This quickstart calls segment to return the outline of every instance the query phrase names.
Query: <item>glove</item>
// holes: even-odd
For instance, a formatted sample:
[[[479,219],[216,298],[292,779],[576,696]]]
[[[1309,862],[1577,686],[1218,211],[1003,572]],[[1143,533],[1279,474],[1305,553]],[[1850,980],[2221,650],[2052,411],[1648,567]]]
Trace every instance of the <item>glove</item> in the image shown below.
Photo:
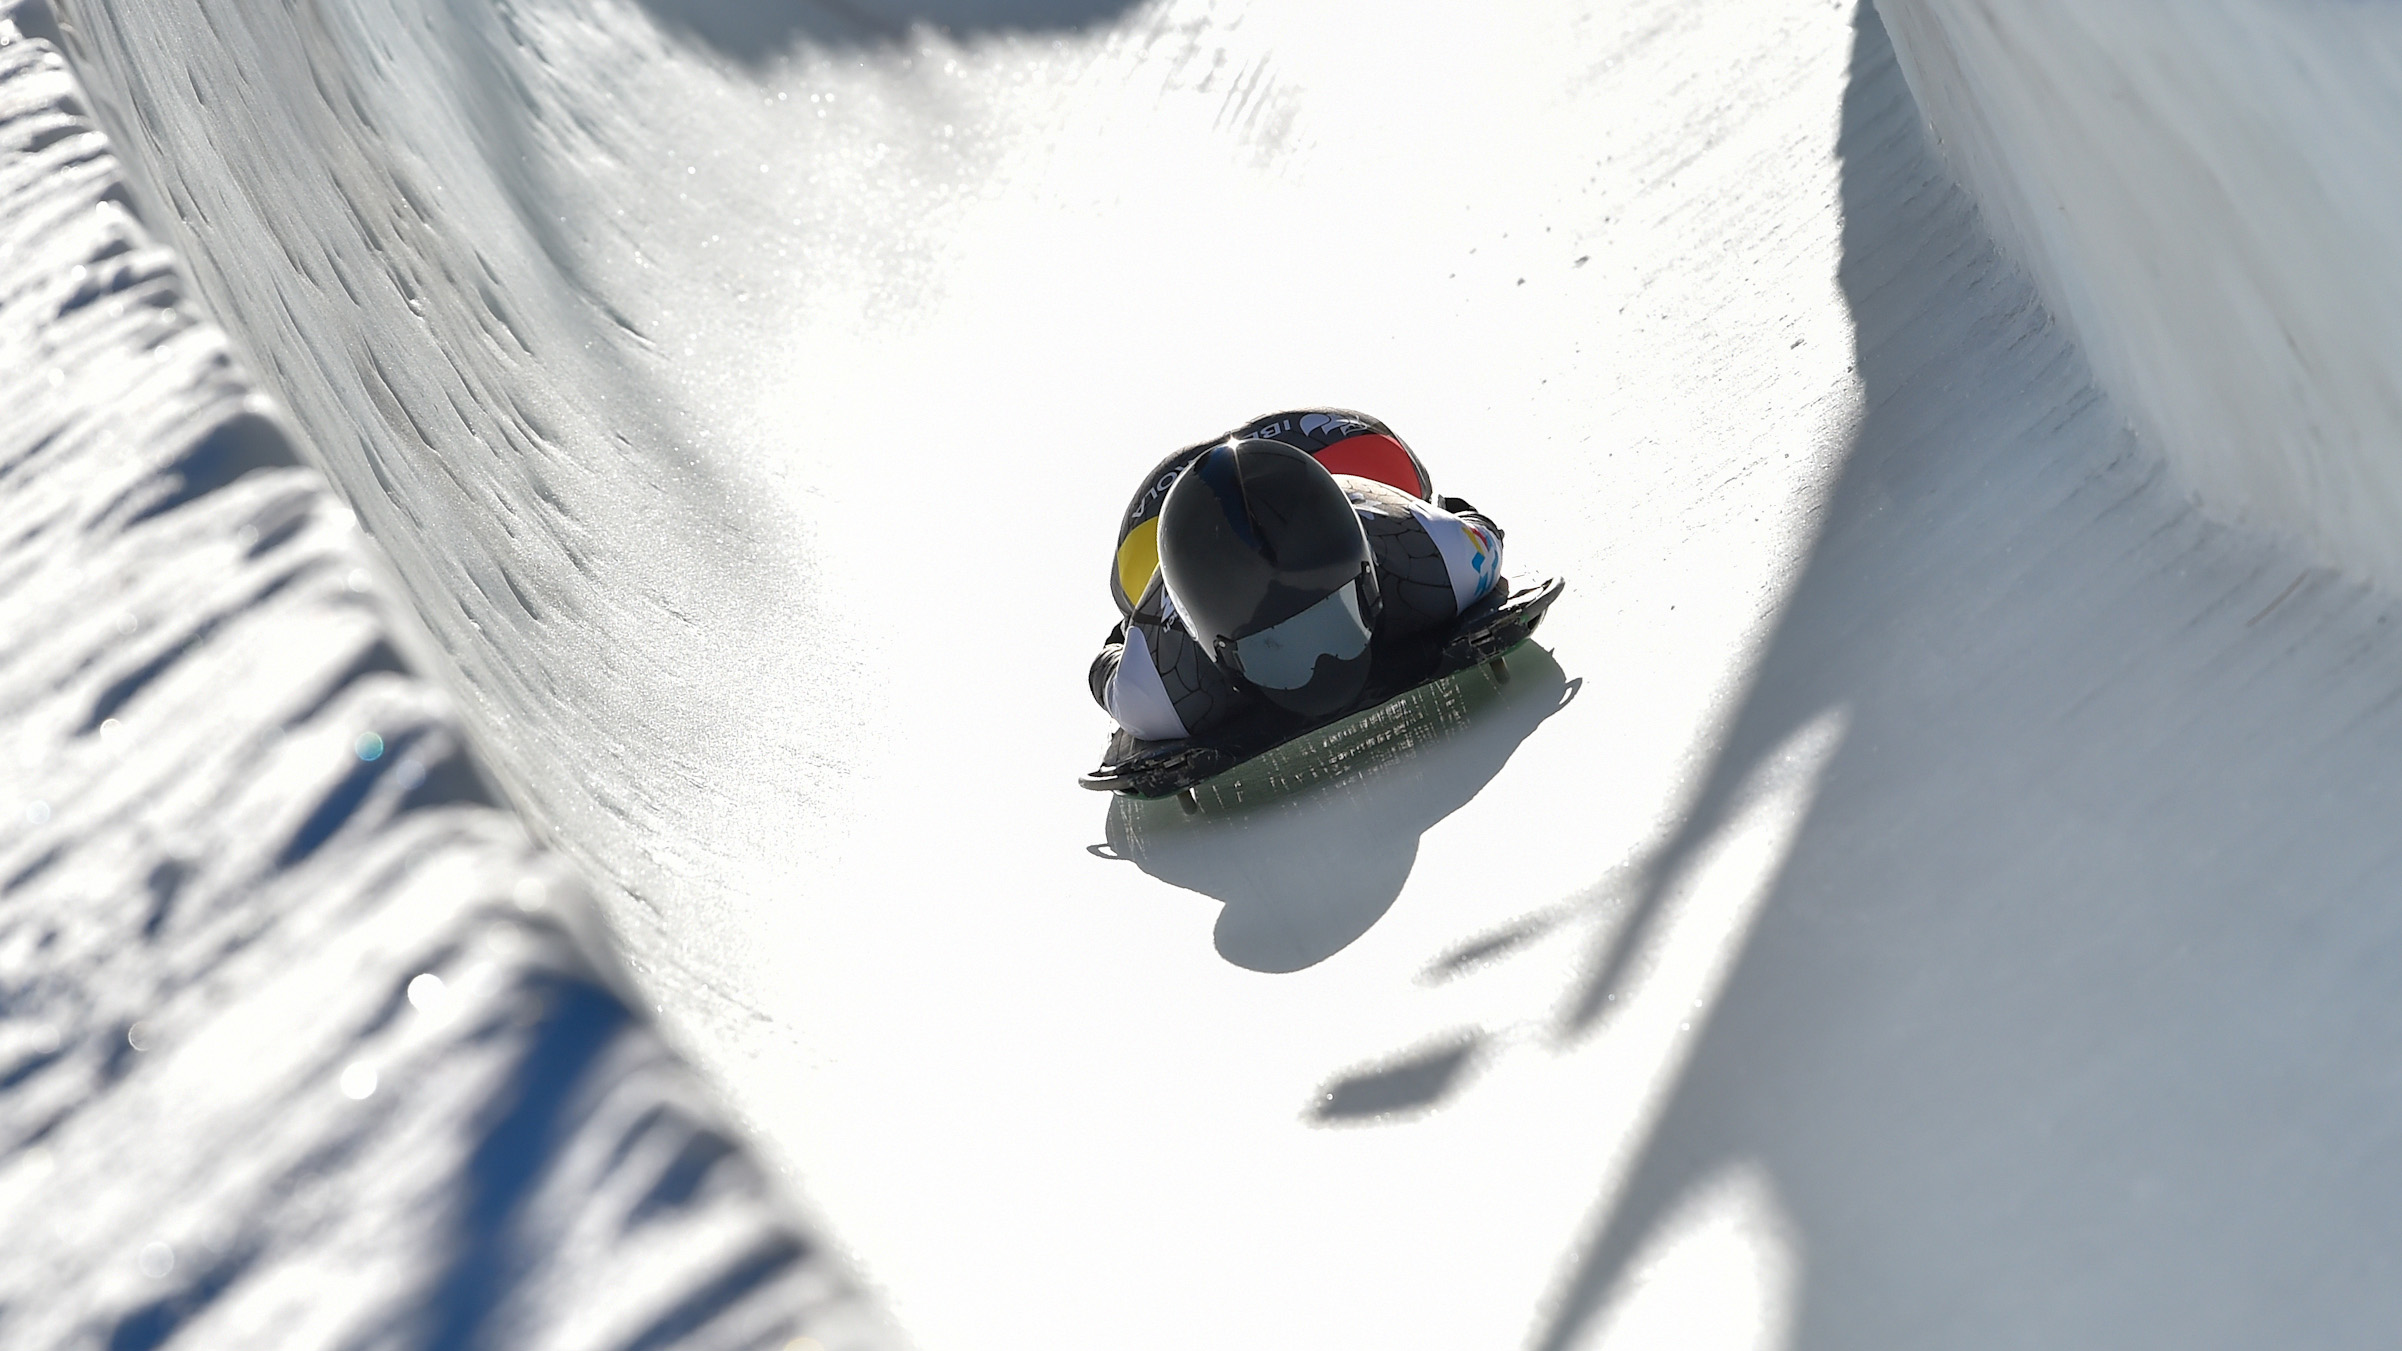
[[[1473,516],[1476,520],[1492,531],[1497,541],[1506,541],[1506,533],[1492,518],[1477,510],[1470,502],[1458,497],[1446,496],[1439,499],[1438,505],[1455,515],[1463,517]]]

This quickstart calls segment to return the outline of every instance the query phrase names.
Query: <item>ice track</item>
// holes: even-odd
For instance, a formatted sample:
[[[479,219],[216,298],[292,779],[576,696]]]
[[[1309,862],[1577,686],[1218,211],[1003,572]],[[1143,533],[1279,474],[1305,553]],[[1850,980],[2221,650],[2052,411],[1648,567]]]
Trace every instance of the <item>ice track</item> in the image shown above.
[[[0,1342],[10,1346],[742,1346],[812,1334],[824,1345],[879,1346],[876,1322],[824,1246],[770,1199],[707,1095],[636,1014],[581,887],[491,800],[446,699],[411,673],[350,514],[294,449],[183,291],[170,256],[124,208],[125,187],[59,56],[0,17],[0,350],[9,354],[0,454],[7,538],[0,545],[0,758],[9,786],[0,857]]]
[[[923,1348],[1782,1347],[2357,1344],[2394,1327],[2402,1085],[2378,1069],[2402,1033],[2393,811],[2402,736],[2402,647],[2388,596],[2203,513],[1951,182],[1873,9],[1798,3],[800,5],[678,0],[58,0],[56,32],[133,167],[133,195],[388,560],[477,744],[526,818],[593,882],[642,995],[911,1340]],[[1104,732],[1080,676],[1111,614],[1101,581],[1112,512],[1160,449],[1273,407],[1315,401],[1372,408],[1572,590],[1506,687],[1472,677],[1359,733],[1355,772],[1190,817],[1075,789]]]

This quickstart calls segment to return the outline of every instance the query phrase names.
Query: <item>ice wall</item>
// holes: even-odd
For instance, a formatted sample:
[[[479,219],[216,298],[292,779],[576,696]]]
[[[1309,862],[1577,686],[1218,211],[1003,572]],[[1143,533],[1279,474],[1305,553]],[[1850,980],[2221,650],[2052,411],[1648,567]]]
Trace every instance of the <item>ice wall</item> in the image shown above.
[[[2299,539],[2326,559],[2392,587],[2402,582],[2402,308],[2402,13],[2389,6],[2233,0],[2174,5],[2123,0],[2028,0],[2001,6],[1962,0],[1885,0],[1881,7],[1911,87],[1949,162],[1978,200],[1995,234],[2032,272],[2051,311],[2071,325],[2105,388],[2212,508]]]
[[[186,293],[173,257],[128,209],[119,165],[56,50],[23,34],[0,4],[0,686],[0,1316],[6,1346],[638,1346],[876,1345],[873,1321],[822,1244],[792,1221],[713,1105],[629,999],[579,887],[488,794],[445,695],[412,672],[372,549]]]

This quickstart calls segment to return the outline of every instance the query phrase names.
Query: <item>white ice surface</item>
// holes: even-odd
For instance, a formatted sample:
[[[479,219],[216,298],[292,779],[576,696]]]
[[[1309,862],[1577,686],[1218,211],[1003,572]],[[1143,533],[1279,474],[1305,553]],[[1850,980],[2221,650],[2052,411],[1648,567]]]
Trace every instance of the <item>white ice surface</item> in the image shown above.
[[[2224,1345],[2361,1340],[2402,1313],[2374,1254],[2394,1250],[2402,1086],[2375,1069],[2401,1034],[2388,819],[2402,723],[2390,603],[2199,517],[2141,449],[1931,156],[1877,20],[1838,4],[1091,4],[928,30],[687,3],[67,3],[67,34],[212,298],[290,403],[451,656],[469,712],[525,806],[601,879],[646,990],[926,1347]],[[1390,715],[1351,776],[1191,819],[1078,790],[1106,729],[1081,677],[1111,613],[1102,579],[1113,512],[1160,450],[1274,407],[1315,401],[1372,409],[1572,589],[1507,688],[1472,681]]]

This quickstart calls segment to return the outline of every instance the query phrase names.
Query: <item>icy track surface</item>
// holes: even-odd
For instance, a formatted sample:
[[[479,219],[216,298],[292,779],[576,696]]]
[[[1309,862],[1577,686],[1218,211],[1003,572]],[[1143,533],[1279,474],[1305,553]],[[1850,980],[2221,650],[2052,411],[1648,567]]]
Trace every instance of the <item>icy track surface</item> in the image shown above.
[[[643,987],[924,1348],[2237,1346],[2366,1342],[2402,1318],[2381,1254],[2402,1241],[2402,1083],[2380,1069],[2402,1037],[2402,851],[2390,841],[2402,744],[2402,658],[2390,601],[2195,514],[1949,185],[1873,12],[1832,4],[1087,4],[739,9],[702,0],[63,0],[60,28],[211,302],[291,409],[417,602],[512,793],[599,882]],[[1076,789],[1106,730],[1081,677],[1104,628],[1111,514],[1161,450],[1275,407],[1321,401],[1375,410],[1572,589],[1506,688],[1472,679],[1386,718],[1349,777],[1186,817]]]

